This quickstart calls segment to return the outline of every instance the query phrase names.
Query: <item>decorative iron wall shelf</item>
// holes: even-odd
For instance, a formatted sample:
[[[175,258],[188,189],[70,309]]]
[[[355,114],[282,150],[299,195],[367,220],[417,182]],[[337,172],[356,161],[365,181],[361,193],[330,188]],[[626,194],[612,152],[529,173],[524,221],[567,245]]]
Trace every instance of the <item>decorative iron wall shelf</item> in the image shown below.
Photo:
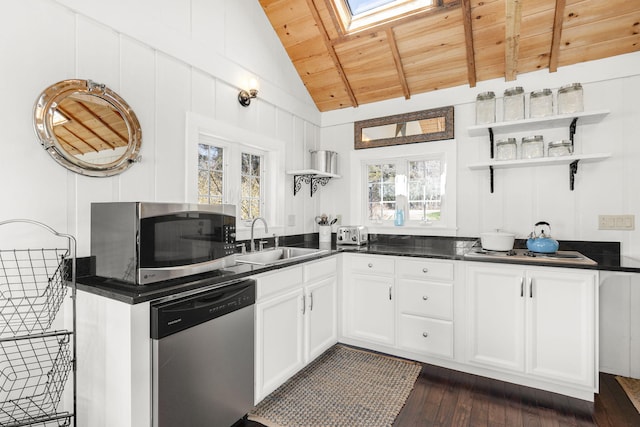
[[[612,155],[608,153],[603,153],[584,155],[574,155],[567,156],[501,161],[494,160],[494,133],[503,133],[542,130],[552,128],[569,127],[569,137],[573,151],[574,137],[576,131],[577,123],[584,124],[597,123],[610,113],[606,110],[584,112],[539,118],[535,118],[470,126],[468,132],[470,136],[481,136],[488,133],[490,142],[490,157],[491,161],[469,165],[470,169],[475,170],[489,168],[490,176],[490,192],[494,193],[494,168],[512,168],[516,167],[569,164],[569,174],[570,190],[574,190],[575,175],[577,171],[579,161],[593,162],[605,159]]]
[[[297,170],[287,171],[287,175],[293,175],[294,179],[294,191],[293,189],[294,196],[299,192],[303,183],[310,184],[310,191],[311,197],[317,190],[319,185],[325,186],[331,178],[340,178],[340,175],[333,174],[311,169],[304,170]]]

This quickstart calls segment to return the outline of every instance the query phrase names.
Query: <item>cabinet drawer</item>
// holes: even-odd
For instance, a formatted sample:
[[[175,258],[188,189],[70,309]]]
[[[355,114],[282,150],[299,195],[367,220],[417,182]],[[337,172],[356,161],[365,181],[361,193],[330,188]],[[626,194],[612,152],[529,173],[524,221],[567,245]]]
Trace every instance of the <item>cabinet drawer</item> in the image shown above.
[[[256,281],[256,298],[258,301],[267,296],[273,295],[285,290],[293,288],[296,286],[301,286],[303,277],[301,266],[300,266],[277,270],[272,273],[263,274],[255,277]]]
[[[428,282],[404,279],[399,281],[399,308],[401,313],[415,314],[420,316],[435,317],[447,320],[452,320],[453,308],[453,304],[452,295],[453,285],[448,283]]]
[[[412,351],[447,357],[453,357],[453,322],[438,320],[403,314],[400,316],[398,344],[402,348]]]
[[[337,261],[335,256],[331,256],[331,257],[312,262],[305,263],[303,266],[304,276],[304,282],[306,283],[318,279],[322,278],[336,275],[337,265]]]
[[[394,261],[393,257],[383,256],[367,256],[353,255],[346,258],[346,267],[353,272],[357,272],[363,274],[388,275],[394,275]]]
[[[401,277],[421,279],[454,280],[454,263],[449,261],[444,261],[424,260],[420,259],[416,260],[403,260],[398,260],[398,272]]]

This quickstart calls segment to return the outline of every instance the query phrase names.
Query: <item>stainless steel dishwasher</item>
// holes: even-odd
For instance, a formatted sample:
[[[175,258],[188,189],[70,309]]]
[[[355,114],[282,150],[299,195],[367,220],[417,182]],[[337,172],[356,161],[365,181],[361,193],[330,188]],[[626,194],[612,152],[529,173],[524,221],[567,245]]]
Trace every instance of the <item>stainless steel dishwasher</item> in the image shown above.
[[[254,381],[254,324],[255,280],[241,280],[210,290],[171,300],[151,304],[151,313],[153,412],[153,427],[227,427],[243,417],[253,407]]]

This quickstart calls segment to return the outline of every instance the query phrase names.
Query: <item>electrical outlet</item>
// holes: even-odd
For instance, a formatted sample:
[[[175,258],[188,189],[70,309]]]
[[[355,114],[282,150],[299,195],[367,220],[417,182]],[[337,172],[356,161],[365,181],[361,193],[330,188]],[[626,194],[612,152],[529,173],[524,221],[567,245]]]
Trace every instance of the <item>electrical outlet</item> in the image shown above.
[[[296,215],[294,214],[289,214],[287,220],[287,226],[295,226],[296,222]]]
[[[337,222],[336,220],[336,225],[341,225],[342,223],[342,216],[341,214],[337,214],[336,216]]]
[[[628,231],[635,230],[635,215],[599,215],[598,220],[598,230],[624,230]]]

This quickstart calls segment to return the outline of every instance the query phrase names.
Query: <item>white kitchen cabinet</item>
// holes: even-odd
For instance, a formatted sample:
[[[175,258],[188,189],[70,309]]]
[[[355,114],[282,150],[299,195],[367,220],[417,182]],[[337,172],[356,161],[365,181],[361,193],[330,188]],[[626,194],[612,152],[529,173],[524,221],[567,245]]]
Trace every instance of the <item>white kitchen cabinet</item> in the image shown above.
[[[394,345],[395,341],[394,259],[390,257],[352,254],[344,254],[343,288],[345,301],[344,303],[345,335],[350,338],[359,339],[377,344]]]
[[[397,345],[402,349],[442,357],[452,358],[454,354],[453,299],[454,262],[450,261],[443,261],[423,259],[405,259],[396,259],[398,295],[398,336]]]
[[[543,267],[529,267],[467,263],[467,358],[469,363],[524,374],[532,378],[594,389],[596,382],[596,294],[597,272],[574,269],[566,269]]]
[[[305,326],[305,348],[304,355],[306,365],[338,341],[337,326],[337,262],[336,257],[330,257],[313,262],[305,263],[303,273],[304,278]]]
[[[337,292],[336,261],[335,256],[256,276],[257,288],[256,317],[255,402],[257,403],[331,346],[337,342]]]
[[[257,403],[283,383],[304,366],[303,348],[304,344],[304,307],[302,283],[302,267],[292,267],[256,277],[258,299],[256,303],[255,334],[256,341],[255,356],[255,402]],[[280,292],[274,293],[270,291],[274,288],[278,288]]]

